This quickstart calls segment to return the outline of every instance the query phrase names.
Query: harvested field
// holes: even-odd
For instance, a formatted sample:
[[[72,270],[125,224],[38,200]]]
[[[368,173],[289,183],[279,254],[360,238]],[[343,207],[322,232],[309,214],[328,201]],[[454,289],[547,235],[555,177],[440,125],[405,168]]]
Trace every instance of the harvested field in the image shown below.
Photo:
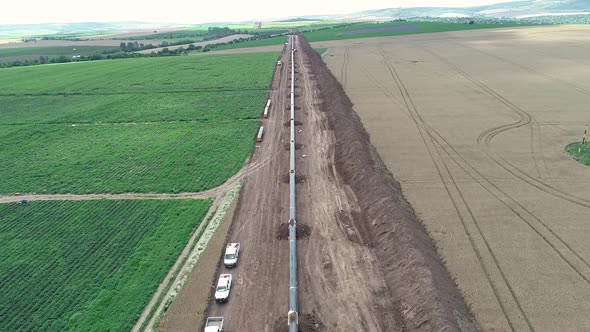
[[[204,47],[211,44],[221,43],[225,43],[241,38],[247,38],[251,36],[247,34],[236,34],[213,40],[192,43],[190,44],[185,44],[165,47],[150,49],[139,51],[135,53],[148,54],[153,52],[158,53],[156,52],[161,51],[165,48],[171,50],[175,50],[181,47],[185,49],[191,44],[195,46],[200,46]]]
[[[323,58],[344,87],[384,163],[400,183],[404,194],[430,233],[482,330],[544,331],[580,331],[590,329],[588,306],[590,302],[590,246],[586,236],[590,230],[588,222],[590,170],[567,155],[564,150],[569,143],[579,140],[586,125],[590,124],[590,114],[586,110],[590,97],[590,28],[586,26],[561,26],[469,31],[314,43],[314,47],[331,47]]]

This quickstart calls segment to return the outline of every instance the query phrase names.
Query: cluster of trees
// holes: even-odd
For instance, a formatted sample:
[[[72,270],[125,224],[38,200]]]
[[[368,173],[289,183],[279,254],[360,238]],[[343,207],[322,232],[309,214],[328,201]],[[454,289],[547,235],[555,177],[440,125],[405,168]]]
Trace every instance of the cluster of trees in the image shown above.
[[[185,39],[183,40],[179,40],[171,42],[165,41],[159,44],[155,45],[150,43],[146,44],[135,42],[121,42],[119,47],[120,51],[127,52],[135,52],[148,49],[158,48],[172,46],[188,44],[191,44],[195,42],[195,40]]]
[[[86,56],[73,57],[71,58],[64,55],[53,58],[46,56],[40,56],[39,59],[21,61],[21,60],[5,63],[0,63],[0,68],[24,66],[52,63],[59,63],[102,60],[127,58],[146,57],[170,56],[185,55],[189,52],[207,52],[217,47],[250,41],[274,37],[288,33],[286,32],[279,34],[269,32],[259,32],[253,36],[245,38],[241,38],[223,43],[215,43],[204,46],[195,45],[189,40],[182,40],[171,42],[165,41],[158,45],[138,43],[139,42],[121,42],[119,48],[115,48],[98,53]],[[156,48],[164,47],[159,51],[146,54],[134,53],[138,51]],[[227,28],[209,28],[213,31],[222,31],[219,33],[227,33]],[[189,44],[186,48],[182,47],[174,49],[169,49],[168,46],[184,45]],[[229,29],[233,34],[237,32]]]
[[[98,53],[87,56],[82,56],[74,58],[68,57],[64,55],[57,57],[50,58],[49,56],[40,56],[39,59],[31,60],[16,60],[16,61],[0,63],[0,68],[4,68],[26,66],[43,64],[56,63],[63,63],[80,61],[101,60],[109,57]]]

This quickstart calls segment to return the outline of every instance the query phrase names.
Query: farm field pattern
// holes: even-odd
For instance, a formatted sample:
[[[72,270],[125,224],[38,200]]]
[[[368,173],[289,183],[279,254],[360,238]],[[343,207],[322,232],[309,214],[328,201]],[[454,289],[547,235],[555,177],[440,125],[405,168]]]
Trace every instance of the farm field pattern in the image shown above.
[[[186,243],[190,235],[200,223],[211,202],[207,200],[97,200],[85,201],[30,202],[26,204],[0,204],[0,282],[3,291],[0,300],[1,331],[125,331],[130,329]]]
[[[0,183],[0,193],[106,193],[139,192],[168,193],[201,191],[219,185],[241,168],[251,149],[261,109],[264,105],[277,53],[130,59],[3,69],[0,78],[0,136],[4,140],[0,152],[0,177],[7,180]]]
[[[40,56],[58,57],[62,55],[69,57],[76,55],[88,56],[94,54],[100,54],[104,51],[109,51],[114,49],[114,47],[94,46],[55,46],[53,47],[45,47],[41,48],[33,47],[9,48],[0,48],[0,63],[20,60],[22,61],[27,60],[31,61],[38,60]]]
[[[436,32],[471,30],[497,28],[497,24],[464,24],[437,22],[388,22],[386,23],[363,23],[351,24],[347,26],[311,31],[304,31],[303,33],[306,39],[310,42],[314,42],[335,40],[390,36],[420,34]],[[285,43],[287,37],[281,36],[220,46],[214,49],[215,51],[224,50],[280,45]],[[305,30],[311,29],[311,27],[307,27]],[[317,28],[326,28],[318,26]]]
[[[401,185],[405,195],[425,224],[473,311],[482,331],[586,331],[590,329],[590,246],[588,241],[590,202],[589,196],[590,168],[574,160],[565,151],[568,144],[579,141],[590,119],[587,107],[590,97],[589,65],[590,31],[587,26],[552,26],[470,31],[365,39],[352,41],[332,41],[315,43],[313,47],[330,47],[323,58],[343,85],[382,159]]]

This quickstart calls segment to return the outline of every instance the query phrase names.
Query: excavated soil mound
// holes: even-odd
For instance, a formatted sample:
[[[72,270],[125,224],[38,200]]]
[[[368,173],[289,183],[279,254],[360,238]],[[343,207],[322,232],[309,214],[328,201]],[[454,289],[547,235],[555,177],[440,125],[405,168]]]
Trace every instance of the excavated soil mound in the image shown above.
[[[298,240],[307,237],[311,234],[311,228],[308,226],[299,222],[297,222],[296,227],[296,236]],[[280,240],[288,240],[289,238],[289,227],[288,223],[284,222],[282,222],[279,226],[277,230],[277,233],[276,238]]]
[[[424,226],[417,218],[413,209],[402,194],[400,185],[387,169],[372,145],[359,117],[353,110],[352,105],[340,84],[323,62],[320,56],[309,45],[302,35],[298,35],[303,47],[302,51],[308,56],[312,70],[315,74],[322,102],[320,109],[326,114],[329,128],[334,131],[336,142],[335,150],[336,170],[357,197],[362,213],[362,218],[351,218],[360,234],[362,242],[371,244],[371,248],[379,260],[380,266],[386,277],[390,291],[399,305],[404,325],[411,331],[470,331],[478,329],[464,301],[446,268]]]
[[[295,150],[301,150],[299,149],[303,148],[303,144],[300,144],[296,143],[295,146]],[[284,144],[284,146],[285,150],[289,151],[290,149],[290,144]]]
[[[299,126],[302,125],[302,122],[298,121],[294,121],[295,126]],[[284,124],[285,127],[290,127],[290,121],[286,121]]]
[[[307,177],[305,175],[297,174],[295,176],[295,182],[296,184],[303,183],[307,180]],[[290,179],[290,178],[289,174],[287,174],[282,177],[283,184],[284,183],[289,183]]]
[[[324,324],[320,321],[318,317],[315,313],[309,314],[299,314],[299,321],[298,332],[326,332],[327,330]],[[287,322],[286,318],[279,318],[276,322],[274,326],[274,332],[288,332]]]

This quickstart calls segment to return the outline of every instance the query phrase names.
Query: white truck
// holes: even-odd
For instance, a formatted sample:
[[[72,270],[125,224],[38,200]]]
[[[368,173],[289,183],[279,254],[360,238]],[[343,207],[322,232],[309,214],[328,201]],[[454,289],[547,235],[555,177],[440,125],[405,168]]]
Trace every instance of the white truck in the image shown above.
[[[232,268],[236,266],[238,261],[240,249],[240,243],[228,243],[226,247],[224,258],[224,264],[226,268]]]
[[[227,302],[229,298],[232,284],[232,275],[230,274],[221,274],[218,281],[214,297],[215,297],[215,301],[218,303]]]
[[[222,317],[208,317],[206,321],[204,332],[223,332],[223,324],[224,318]]]

